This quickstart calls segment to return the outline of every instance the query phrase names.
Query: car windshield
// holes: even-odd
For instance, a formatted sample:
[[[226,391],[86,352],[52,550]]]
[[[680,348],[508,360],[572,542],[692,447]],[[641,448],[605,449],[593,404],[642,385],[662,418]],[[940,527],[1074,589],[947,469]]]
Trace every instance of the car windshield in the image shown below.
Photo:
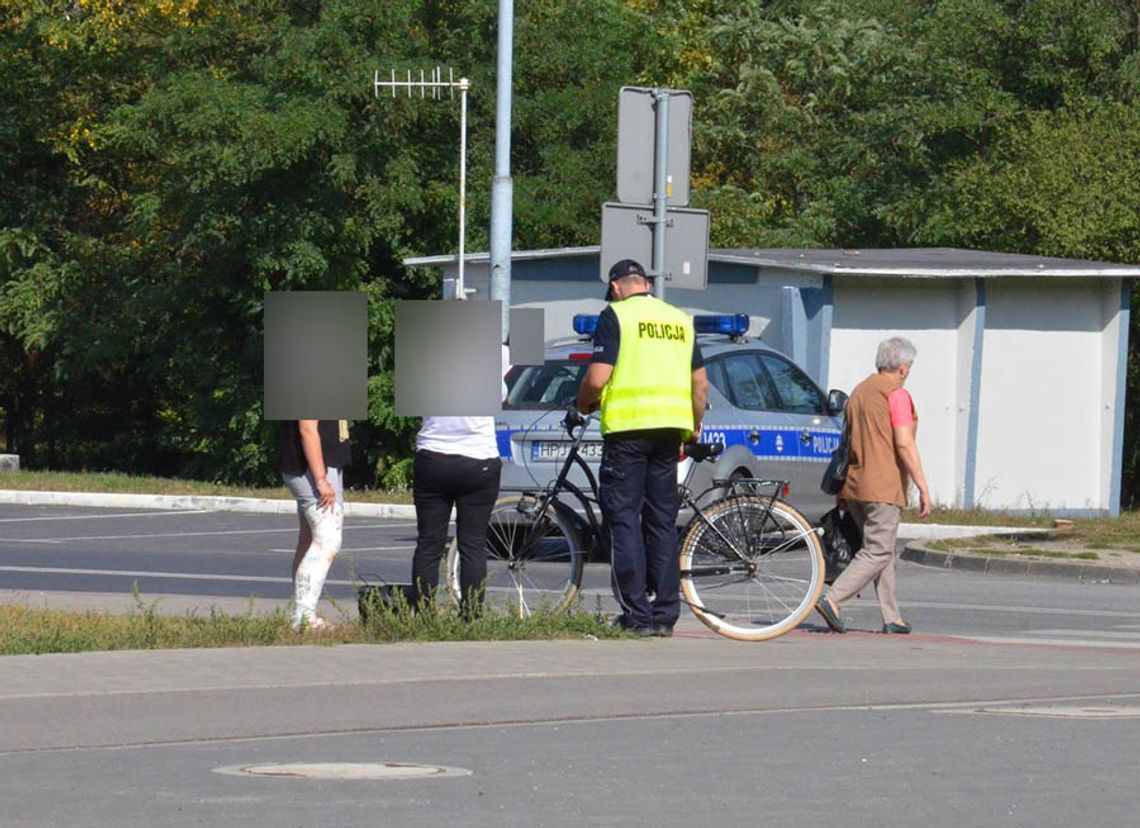
[[[503,408],[507,410],[550,410],[563,409],[575,400],[581,379],[588,364],[586,360],[576,361],[565,360],[561,361],[549,361],[540,366],[525,366],[512,368],[507,377],[509,392]]]

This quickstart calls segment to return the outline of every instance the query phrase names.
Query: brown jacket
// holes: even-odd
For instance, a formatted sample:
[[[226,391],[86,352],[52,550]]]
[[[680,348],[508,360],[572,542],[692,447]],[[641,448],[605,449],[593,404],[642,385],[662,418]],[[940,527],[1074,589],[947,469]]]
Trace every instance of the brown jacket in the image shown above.
[[[846,406],[846,425],[851,431],[851,453],[846,481],[838,496],[840,499],[893,504],[904,508],[907,504],[908,476],[895,448],[894,433],[890,417],[888,397],[899,385],[892,375],[877,373],[868,377],[854,389]]]

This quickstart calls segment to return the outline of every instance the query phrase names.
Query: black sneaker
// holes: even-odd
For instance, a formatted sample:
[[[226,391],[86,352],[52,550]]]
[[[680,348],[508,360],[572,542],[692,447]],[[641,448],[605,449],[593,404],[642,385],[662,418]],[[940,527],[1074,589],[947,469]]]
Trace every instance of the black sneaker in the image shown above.
[[[673,625],[663,624],[655,624],[652,629],[652,635],[655,637],[660,637],[667,638],[673,636]]]

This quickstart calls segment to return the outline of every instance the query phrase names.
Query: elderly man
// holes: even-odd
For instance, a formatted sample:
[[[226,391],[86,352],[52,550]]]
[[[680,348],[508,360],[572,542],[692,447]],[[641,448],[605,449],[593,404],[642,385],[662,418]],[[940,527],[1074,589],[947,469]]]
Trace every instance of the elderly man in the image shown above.
[[[838,495],[863,532],[863,548],[818,603],[817,609],[834,632],[845,632],[840,613],[842,604],[873,582],[880,607],[884,633],[908,634],[912,628],[901,616],[895,590],[896,540],[901,510],[907,503],[908,481],[913,481],[919,492],[919,517],[926,518],[931,512],[931,500],[915,438],[918,419],[911,396],[904,388],[916,355],[916,349],[906,338],[894,337],[879,343],[876,359],[877,371],[855,387],[846,406],[845,421],[850,433],[850,460],[846,480]]]

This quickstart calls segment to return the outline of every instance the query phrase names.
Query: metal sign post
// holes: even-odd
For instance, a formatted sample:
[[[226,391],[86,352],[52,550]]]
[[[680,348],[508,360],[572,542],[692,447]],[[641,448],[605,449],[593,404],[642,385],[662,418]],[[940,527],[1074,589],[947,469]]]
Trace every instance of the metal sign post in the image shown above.
[[[466,299],[467,294],[464,277],[465,259],[466,156],[467,136],[467,94],[471,83],[464,76],[455,81],[452,68],[448,69],[448,80],[442,80],[442,68],[436,67],[427,75],[420,69],[418,80],[413,79],[412,70],[407,70],[406,79],[397,80],[395,69],[391,70],[391,80],[381,81],[378,70],[374,75],[374,92],[378,99],[382,87],[391,88],[393,97],[397,96],[397,89],[406,89],[408,98],[413,98],[413,89],[419,89],[421,99],[430,98],[438,101],[442,96],[442,90],[447,89],[449,98],[454,99],[454,89],[460,90],[460,150],[458,228],[458,273],[454,296],[448,296],[445,288],[444,298]]]
[[[666,215],[668,198],[667,173],[669,91],[658,90],[654,93],[656,114],[655,131],[655,174],[652,271],[658,278],[654,279],[653,294],[663,300],[665,292],[666,270],[665,266],[667,221]]]
[[[667,281],[675,287],[705,289],[707,275],[708,211],[674,209],[689,204],[692,95],[687,91],[623,86],[619,93],[617,165],[617,193],[619,204],[603,204],[600,276],[604,283],[611,263],[621,258],[650,258],[655,295],[663,298]],[[643,254],[630,255],[640,249]]]

